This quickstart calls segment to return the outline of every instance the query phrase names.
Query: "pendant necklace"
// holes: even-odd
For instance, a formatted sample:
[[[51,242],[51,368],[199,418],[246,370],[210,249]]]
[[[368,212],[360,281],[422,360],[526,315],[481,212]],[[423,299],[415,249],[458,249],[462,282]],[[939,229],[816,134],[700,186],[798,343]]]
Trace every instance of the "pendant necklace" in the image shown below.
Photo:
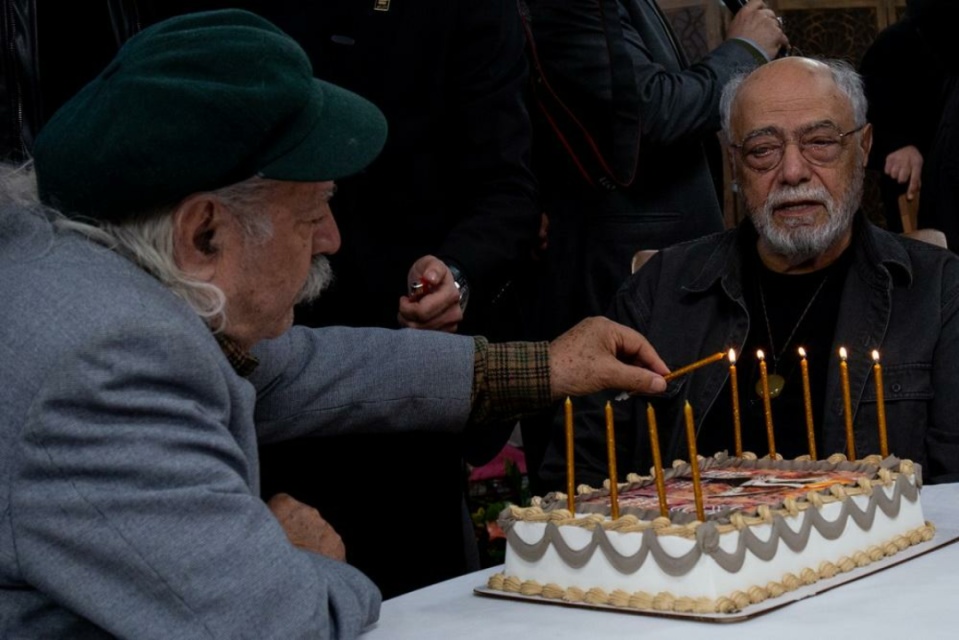
[[[786,382],[785,378],[778,373],[778,362],[785,354],[795,336],[798,329],[820,293],[829,277],[828,273],[822,280],[799,317],[780,351],[776,354],[771,326],[764,296],[763,286],[760,278],[758,283],[760,300],[769,340],[770,356],[772,364],[772,373],[768,374],[767,378],[770,398],[776,398],[781,394]],[[762,380],[756,382],[755,389],[757,395],[762,396]]]

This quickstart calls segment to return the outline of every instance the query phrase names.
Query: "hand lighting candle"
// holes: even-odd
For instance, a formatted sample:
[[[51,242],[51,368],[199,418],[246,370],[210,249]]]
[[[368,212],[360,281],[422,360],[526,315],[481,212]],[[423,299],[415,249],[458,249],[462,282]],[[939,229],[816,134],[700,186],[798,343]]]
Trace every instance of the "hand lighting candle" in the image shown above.
[[[574,467],[574,447],[573,416],[572,403],[570,397],[567,397],[564,403],[565,425],[566,451],[567,489],[567,506],[572,516],[575,514],[574,494],[575,490]]]
[[[707,365],[718,361],[724,358],[726,354],[722,352],[719,352],[710,356],[675,370],[663,376],[667,382]]]
[[[687,440],[689,455],[689,461],[692,477],[696,512],[698,520],[705,522],[705,516],[701,482],[696,441],[696,434],[692,408],[687,400],[684,407]]]
[[[666,498],[665,482],[663,475],[663,469],[658,435],[658,431],[654,409],[650,402],[647,406],[647,418],[654,469],[660,512],[661,517],[668,517],[669,513],[668,504]]]
[[[809,455],[811,460],[817,460],[813,416],[810,386],[806,353],[803,347],[799,347],[798,352],[801,359],[800,363],[801,367],[801,377],[803,389],[804,407]]]
[[[605,406],[606,432],[608,455],[608,462],[610,486],[610,502],[611,518],[615,520],[619,518],[618,494],[618,476],[616,466],[616,456],[614,426],[613,411],[611,403],[607,402]]]
[[[884,404],[884,394],[882,374],[882,369],[880,364],[879,353],[877,350],[873,350],[872,355],[874,362],[874,376],[877,401],[877,410],[881,457],[885,458],[889,455],[887,435],[887,431],[886,418]]]
[[[723,359],[726,354],[722,352],[719,352],[710,356],[675,370],[663,376],[664,380],[668,382],[702,367]],[[635,395],[635,392],[622,392],[614,399],[618,401],[623,400]]]
[[[734,349],[729,349],[728,356],[730,364],[729,369],[734,435],[735,456],[740,457],[743,455],[741,429],[741,418],[739,402],[738,379],[736,365],[736,354]]]
[[[771,460],[775,455],[775,443],[774,432],[771,409],[771,399],[769,389],[767,366],[765,362],[763,350],[757,350],[757,357],[759,361],[760,379],[762,393],[763,405],[769,451],[768,455]]]
[[[844,346],[839,348],[840,363],[841,389],[843,399],[847,452],[847,459],[850,461],[856,461],[855,450],[853,420],[850,395],[850,387],[847,360],[847,352]]]

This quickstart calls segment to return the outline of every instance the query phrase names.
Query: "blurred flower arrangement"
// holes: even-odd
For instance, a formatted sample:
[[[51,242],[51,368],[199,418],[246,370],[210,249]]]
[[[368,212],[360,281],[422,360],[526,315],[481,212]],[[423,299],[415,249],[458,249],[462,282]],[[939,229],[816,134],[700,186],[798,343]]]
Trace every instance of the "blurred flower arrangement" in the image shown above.
[[[470,481],[469,498],[471,516],[479,548],[481,566],[485,568],[504,563],[506,534],[497,523],[498,515],[510,505],[529,506],[530,498],[527,478],[515,461],[508,458],[502,458],[503,476]]]

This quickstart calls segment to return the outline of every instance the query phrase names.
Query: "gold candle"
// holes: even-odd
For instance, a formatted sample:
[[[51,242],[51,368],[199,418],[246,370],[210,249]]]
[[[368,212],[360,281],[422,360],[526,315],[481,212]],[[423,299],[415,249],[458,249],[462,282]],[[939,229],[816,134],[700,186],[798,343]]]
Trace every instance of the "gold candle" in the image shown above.
[[[850,394],[850,390],[847,360],[847,352],[844,346],[839,348],[840,361],[841,387],[844,408],[844,412],[847,452],[847,459],[851,461],[856,460],[855,451],[853,421]]]
[[[729,370],[734,434],[734,439],[735,455],[741,458],[743,454],[741,430],[741,418],[739,402],[738,379],[736,365],[736,355],[734,349],[729,349],[728,356],[730,364]]]
[[[652,403],[647,403],[647,421],[649,432],[656,484],[659,503],[660,513],[661,517],[668,517],[669,513],[663,471],[656,419]]]
[[[698,458],[698,454],[696,444],[696,434],[691,404],[686,400],[684,409],[687,439],[689,454],[689,463],[691,469],[697,518],[701,521],[705,522],[705,516]]]
[[[574,496],[575,492],[574,463],[574,447],[573,416],[572,403],[570,397],[567,397],[564,403],[565,425],[566,451],[567,489],[567,506],[571,514],[575,514]]]
[[[763,350],[757,350],[757,357],[759,361],[760,375],[763,403],[769,453],[770,458],[775,457],[775,443],[771,407],[771,400],[769,390],[767,366],[765,362]]]
[[[803,389],[804,407],[807,433],[807,437],[810,459],[817,460],[814,426],[811,396],[810,385],[808,371],[808,363],[806,357],[806,353],[803,347],[799,347],[798,351],[801,358],[801,377]]]
[[[610,485],[610,502],[611,518],[615,520],[619,518],[618,495],[618,476],[616,468],[616,454],[614,428],[613,411],[611,403],[607,402],[605,406],[606,428],[606,432],[608,455],[608,461]]]
[[[879,351],[873,350],[872,354],[874,362],[874,376],[877,400],[877,410],[880,445],[880,453],[883,458],[888,457],[889,453],[887,435],[887,429],[884,402],[884,394],[882,374],[882,370],[879,359]]]
[[[680,368],[663,376],[667,382],[707,365],[718,361],[726,357],[726,354],[721,351],[706,358]]]

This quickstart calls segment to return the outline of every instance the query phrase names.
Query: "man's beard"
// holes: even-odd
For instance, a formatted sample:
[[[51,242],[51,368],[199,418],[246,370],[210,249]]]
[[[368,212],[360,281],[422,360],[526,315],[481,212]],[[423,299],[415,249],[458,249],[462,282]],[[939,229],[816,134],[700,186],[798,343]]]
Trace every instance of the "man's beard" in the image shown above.
[[[317,255],[313,257],[311,267],[306,281],[299,293],[296,300],[296,304],[315,301],[319,297],[321,293],[333,282],[333,276],[331,266],[328,258],[323,255]]]
[[[861,203],[865,170],[861,162],[857,162],[849,184],[837,203],[825,187],[806,185],[782,187],[770,193],[765,202],[757,209],[746,203],[748,214],[761,237],[775,253],[794,261],[802,262],[823,253],[840,240],[850,227],[854,215]],[[820,202],[826,208],[827,218],[824,224],[816,225],[810,218],[787,218],[773,222],[773,210],[786,203],[798,200]]]

